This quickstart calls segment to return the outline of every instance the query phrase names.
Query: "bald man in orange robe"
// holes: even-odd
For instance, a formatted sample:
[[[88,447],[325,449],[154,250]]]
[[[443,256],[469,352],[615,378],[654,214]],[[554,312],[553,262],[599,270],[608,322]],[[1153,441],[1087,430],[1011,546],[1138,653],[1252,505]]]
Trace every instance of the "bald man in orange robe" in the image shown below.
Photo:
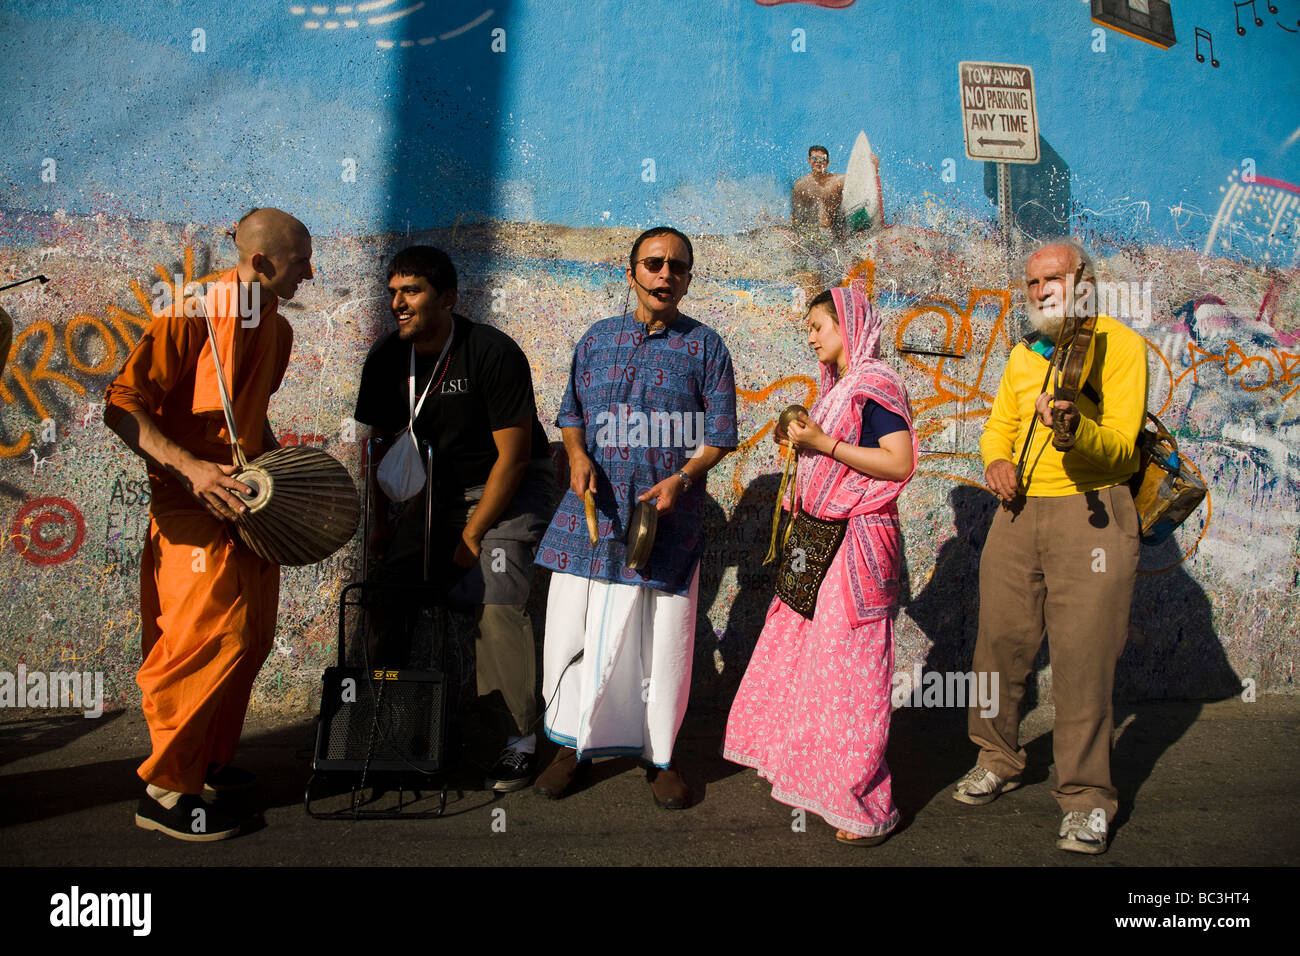
[[[137,772],[147,785],[135,818],[137,825],[184,840],[204,842],[236,836],[240,823],[218,803],[206,804],[201,793],[251,785],[251,775],[229,766],[238,743],[254,680],[272,647],[278,606],[279,569],[239,544],[229,523],[246,507],[235,494],[251,490],[233,479],[232,448],[222,408],[206,321],[192,300],[155,317],[106,394],[105,422],[147,465],[152,492],[149,534],[141,561],[143,664],[137,676],[153,751]],[[204,296],[233,407],[240,446],[249,460],[277,446],[267,419],[268,401],[283,379],[292,344],[292,327],[277,311],[279,298],[291,299],[302,281],[312,278],[310,234],[300,222],[280,210],[260,208],[243,217],[235,232],[239,264],[216,281]]]

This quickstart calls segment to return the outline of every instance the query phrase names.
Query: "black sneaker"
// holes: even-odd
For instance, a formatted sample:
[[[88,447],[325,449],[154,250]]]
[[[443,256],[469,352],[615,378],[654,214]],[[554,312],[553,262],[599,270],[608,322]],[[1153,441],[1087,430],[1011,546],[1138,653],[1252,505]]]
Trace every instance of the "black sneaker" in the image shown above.
[[[532,781],[534,774],[534,755],[507,748],[501,753],[496,762],[487,774],[485,785],[496,792],[513,792],[528,786]]]
[[[169,810],[156,800],[147,795],[140,800],[135,817],[135,824],[142,829],[158,831],[177,839],[192,842],[211,842],[230,838],[239,834],[240,826],[236,818],[220,808],[206,803],[197,795],[186,794],[181,796],[176,805]]]
[[[210,764],[208,769],[203,788],[206,794],[217,794],[251,789],[256,783],[256,776],[251,772],[229,765],[221,768],[214,764]]]

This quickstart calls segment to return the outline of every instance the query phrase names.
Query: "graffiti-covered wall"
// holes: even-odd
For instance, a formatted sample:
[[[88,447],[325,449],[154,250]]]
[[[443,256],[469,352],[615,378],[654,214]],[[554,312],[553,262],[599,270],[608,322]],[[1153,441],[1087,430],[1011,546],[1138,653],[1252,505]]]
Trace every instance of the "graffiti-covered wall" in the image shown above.
[[[897,629],[897,667],[966,668],[974,641],[978,556],[995,504],[983,485],[977,442],[1011,346],[1025,330],[1016,256],[1047,235],[1075,234],[1095,250],[1105,309],[1141,333],[1149,346],[1149,402],[1209,488],[1208,500],[1167,543],[1145,549],[1118,690],[1131,698],[1198,697],[1293,687],[1298,547],[1300,239],[1300,0],[1235,4],[1227,0],[969,0],[948,4],[846,0],[607,3],[377,0],[352,4],[94,3],[67,0],[0,11],[0,79],[8,92],[0,217],[0,284],[44,276],[0,293],[15,330],[0,390],[0,669],[103,671],[110,705],[133,703],[140,634],[139,559],[150,499],[143,467],[101,423],[103,392],[145,327],[155,302],[234,263],[227,229],[251,206],[281,206],[312,229],[316,274],[284,308],[297,344],[270,416],[281,442],[321,446],[360,472],[351,418],[363,355],[391,323],[383,285],[385,258],[415,239],[446,247],[461,270],[461,312],[509,332],[530,358],[540,413],[551,435],[573,348],[588,324],[625,308],[627,247],[642,227],[668,222],[697,237],[695,278],[682,308],[720,331],[735,357],[742,446],[712,473],[694,693],[697,706],[726,706],[757,636],[773,586],[764,553],[779,472],[769,433],[781,408],[815,398],[817,373],[802,324],[807,300],[824,286],[859,281],[886,318],[885,355],[904,374],[917,418],[922,462],[902,501],[908,579]],[[301,707],[335,652],[337,593],[358,574],[359,542],[323,564],[285,571],[275,648],[254,693],[259,706]]]

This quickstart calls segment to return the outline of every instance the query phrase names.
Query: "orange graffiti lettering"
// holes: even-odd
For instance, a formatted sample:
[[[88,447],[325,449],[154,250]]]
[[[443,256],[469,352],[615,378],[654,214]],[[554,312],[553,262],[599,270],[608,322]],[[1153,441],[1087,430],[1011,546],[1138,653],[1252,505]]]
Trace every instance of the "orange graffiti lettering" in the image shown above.
[[[811,377],[804,375],[793,375],[776,380],[764,387],[753,391],[737,388],[736,393],[741,401],[756,404],[761,403],[769,399],[776,390],[789,385],[803,385],[804,394],[800,403],[806,408],[811,407],[815,401],[818,393],[818,385]],[[775,426],[777,415],[767,420],[755,434],[740,442],[736,450],[738,459],[732,477],[733,490],[738,497],[744,494],[744,488],[741,473],[750,453],[768,434]]]
[[[937,296],[912,308],[902,316],[896,331],[896,348],[909,365],[927,374],[933,387],[933,395],[913,400],[914,413],[918,419],[926,412],[951,402],[961,406],[974,406],[938,417],[960,419],[984,417],[989,413],[994,397],[982,384],[1000,332],[1009,350],[1012,344],[1005,322],[1011,301],[1010,289],[971,289],[964,308],[951,299]],[[905,337],[910,324],[925,316],[938,315],[944,322],[943,350],[959,353],[964,356],[972,350],[974,337],[970,318],[978,302],[985,298],[992,298],[998,303],[998,313],[989,331],[973,383],[967,384],[950,372],[948,363],[961,360],[950,356],[919,356],[906,352]],[[942,422],[930,421],[918,424],[918,440],[942,430]]]
[[[872,300],[874,295],[875,263],[870,259],[864,259],[850,271],[842,284],[843,287],[852,287],[856,284],[859,289],[868,300]]]
[[[1279,384],[1288,385],[1298,377],[1296,373],[1297,369],[1300,364],[1300,354],[1296,354],[1282,351],[1275,348],[1273,352],[1278,361],[1280,371]],[[1281,401],[1285,402],[1300,390],[1299,384],[1282,397]]]
[[[56,339],[52,324],[47,320],[39,320],[26,327],[15,341],[11,354],[16,360],[21,353],[24,345],[29,339],[40,336],[43,342],[39,356],[29,374],[25,372],[18,361],[12,361],[6,370],[27,398],[38,419],[49,418],[48,411],[35,391],[34,384],[44,381],[52,381],[65,386],[79,396],[84,395],[86,390],[82,384],[67,376],[48,368]],[[9,405],[14,402],[13,394],[0,381],[0,395]]]
[[[1267,381],[1260,385],[1247,385],[1246,380],[1246,374],[1242,375],[1240,384],[1244,391],[1260,391],[1272,384],[1274,376],[1272,366],[1266,356],[1247,356],[1235,342],[1230,342],[1229,347],[1224,357],[1224,373],[1230,377],[1249,368],[1253,363],[1262,362],[1268,373]],[[1233,359],[1238,360],[1238,364],[1229,367],[1229,362]]]
[[[106,325],[94,315],[80,313],[70,320],[64,330],[64,344],[66,353],[73,368],[82,373],[94,376],[105,374],[117,366],[118,349],[115,339]],[[94,330],[103,346],[104,354],[103,360],[93,365],[89,364],[78,355],[75,345],[78,330],[86,325]]]
[[[1204,349],[1193,342],[1187,342],[1189,365],[1174,382],[1175,387],[1191,373],[1193,384],[1200,385],[1200,367],[1207,364],[1219,365],[1225,375],[1245,392],[1260,392],[1276,385],[1289,385],[1296,377],[1294,373],[1300,356],[1275,349],[1271,350],[1283,374],[1279,375],[1268,355],[1251,355],[1246,353],[1236,341],[1229,340],[1223,354],[1214,353]],[[1281,397],[1284,402],[1300,390],[1300,386],[1295,387]]]
[[[153,318],[153,302],[138,280],[131,280],[129,290],[141,309],[138,314],[113,305],[107,307],[107,322],[92,313],[77,313],[62,330],[62,347],[69,366],[80,375],[94,377],[107,375],[118,367],[122,346],[128,351],[133,348]],[[37,386],[46,382],[44,389],[67,389],[78,398],[88,394],[85,383],[48,367],[59,336],[50,320],[40,320],[29,325],[15,339],[4,375],[16,385],[16,392],[30,407],[37,420],[52,417]],[[180,283],[161,265],[155,265],[154,270],[161,280],[170,285],[173,303],[181,303],[185,288],[216,279],[218,272],[194,278],[194,249],[188,246],[184,252],[184,265]],[[28,429],[11,445],[0,442],[0,459],[25,454],[31,446],[32,434]],[[31,338],[41,339],[40,351],[34,363],[28,366],[20,360],[24,347]],[[11,405],[17,400],[5,378],[0,378],[0,400]],[[103,356],[99,361],[92,361],[93,349],[87,344],[96,340],[102,344]]]

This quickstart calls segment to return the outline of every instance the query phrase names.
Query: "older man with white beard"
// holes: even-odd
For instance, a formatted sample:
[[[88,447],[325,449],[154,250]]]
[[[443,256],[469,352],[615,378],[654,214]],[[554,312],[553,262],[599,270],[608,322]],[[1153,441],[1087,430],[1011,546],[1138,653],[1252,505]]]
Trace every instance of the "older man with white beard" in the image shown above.
[[[1076,243],[1062,239],[1040,247],[1027,259],[1024,271],[1032,331],[1011,352],[980,445],[988,486],[1002,502],[985,544],[980,565],[980,618],[973,670],[998,675],[999,699],[993,717],[972,708],[967,719],[970,738],[981,748],[977,764],[959,783],[953,796],[961,802],[978,807],[1019,786],[1026,756],[1018,741],[1020,703],[1045,629],[1050,645],[1055,709],[1054,754],[1058,778],[1053,792],[1064,815],[1056,839],[1059,849],[1092,854],[1105,852],[1109,825],[1119,805],[1109,770],[1113,727],[1112,696],[1115,665],[1124,646],[1139,549],[1138,518],[1126,483],[1138,466],[1137,439],[1144,422],[1147,376],[1145,342],[1113,317],[1098,316],[1077,403],[1056,400],[1046,391],[1048,367],[1055,349],[1070,347],[1061,337],[1066,316],[1085,316],[1096,300],[1093,267],[1087,252]],[[1058,450],[1051,440],[1055,416],[1062,416],[1076,438],[1070,449]]]

